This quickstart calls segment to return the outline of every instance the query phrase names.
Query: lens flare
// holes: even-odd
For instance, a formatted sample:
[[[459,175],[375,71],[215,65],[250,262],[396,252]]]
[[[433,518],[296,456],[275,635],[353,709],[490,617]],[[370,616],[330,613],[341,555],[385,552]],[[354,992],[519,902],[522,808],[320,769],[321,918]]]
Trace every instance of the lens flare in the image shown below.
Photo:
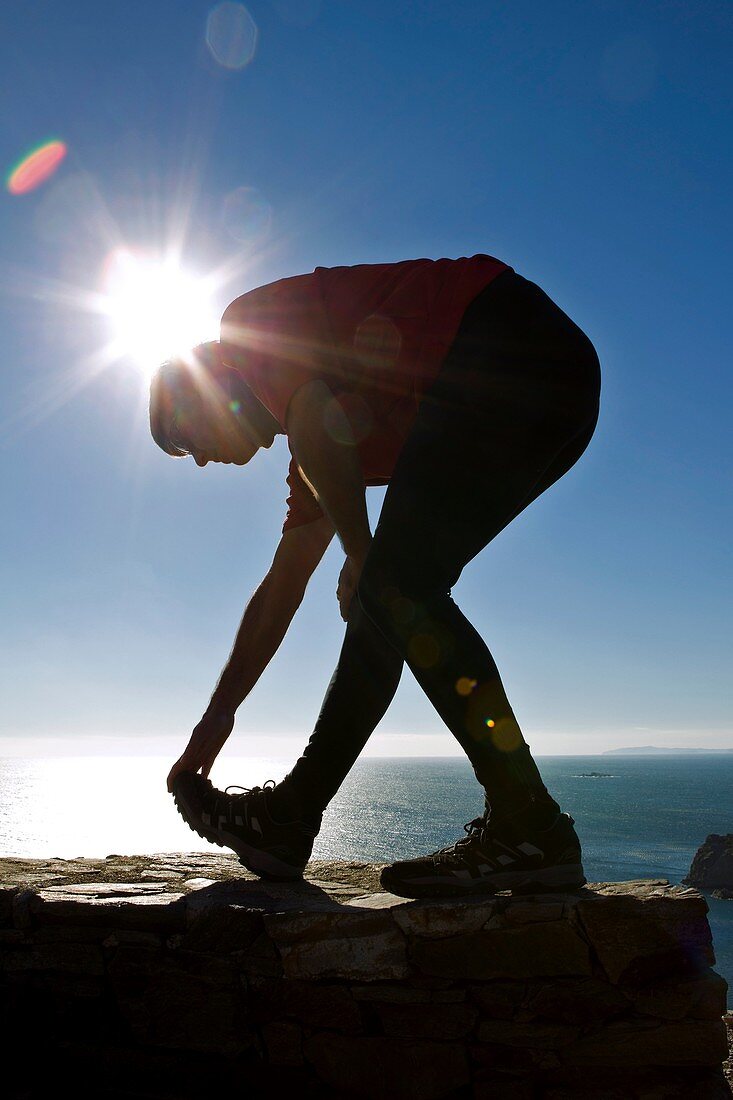
[[[409,659],[421,668],[427,669],[436,665],[440,659],[441,651],[437,639],[430,634],[420,633],[413,636],[409,641],[407,654]]]
[[[269,233],[272,221],[272,207],[256,188],[243,186],[232,191],[224,198],[222,206],[222,222],[225,229],[232,238],[240,243],[252,246],[260,246]]]
[[[477,681],[468,677],[460,677],[456,682],[455,689],[458,694],[465,697],[470,695],[477,686]]]
[[[367,402],[357,394],[343,394],[329,400],[324,409],[323,420],[325,430],[335,442],[346,445],[357,445],[368,437],[372,430],[374,422],[373,414]]]
[[[389,318],[374,314],[366,318],[359,326],[354,337],[354,349],[359,359],[366,367],[377,370],[390,370],[398,359],[401,348],[401,335],[393,321]]]
[[[256,50],[258,34],[257,26],[245,6],[232,0],[225,0],[210,11],[206,26],[206,41],[213,58],[224,68],[231,70],[241,69],[251,62]]]
[[[25,194],[37,188],[52,176],[66,156],[67,150],[65,143],[59,140],[51,140],[44,143],[29,153],[25,155],[9,174],[6,183],[7,189],[11,194],[18,195]]]
[[[496,749],[504,753],[512,753],[520,748],[522,741],[521,735],[517,727],[513,724],[509,722],[501,722],[498,726],[492,730],[490,736],[493,744]]]

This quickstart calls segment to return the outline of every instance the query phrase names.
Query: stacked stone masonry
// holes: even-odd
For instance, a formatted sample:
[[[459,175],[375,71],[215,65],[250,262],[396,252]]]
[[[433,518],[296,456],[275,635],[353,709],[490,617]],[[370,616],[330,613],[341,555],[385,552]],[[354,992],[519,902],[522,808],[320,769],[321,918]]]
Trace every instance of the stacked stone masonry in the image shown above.
[[[408,901],[378,891],[378,866],[314,861],[304,883],[265,884],[246,873],[233,856],[184,854],[63,861],[0,860],[0,998],[3,1035],[14,1057],[4,1059],[6,1095],[23,1100],[71,1086],[79,1097],[199,1097],[225,1087],[227,1097],[281,1096],[381,1100],[456,1098],[579,1100],[731,1098],[721,1066],[728,1053],[725,1023],[726,983],[710,968],[714,961],[705,900],[696,891],[657,880],[593,884],[572,895],[484,896],[458,900]],[[21,1068],[11,1082],[8,1065]]]

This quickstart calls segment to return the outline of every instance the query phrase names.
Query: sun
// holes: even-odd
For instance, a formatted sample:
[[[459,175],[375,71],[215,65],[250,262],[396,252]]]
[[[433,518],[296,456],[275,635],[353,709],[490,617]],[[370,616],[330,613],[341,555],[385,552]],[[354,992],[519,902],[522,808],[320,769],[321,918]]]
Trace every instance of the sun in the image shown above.
[[[146,376],[151,375],[162,361],[185,353],[201,342],[218,338],[219,317],[212,301],[213,284],[211,279],[195,276],[181,268],[176,260],[119,248],[112,253],[105,264],[103,294],[101,308],[111,324],[112,357],[130,360]]]

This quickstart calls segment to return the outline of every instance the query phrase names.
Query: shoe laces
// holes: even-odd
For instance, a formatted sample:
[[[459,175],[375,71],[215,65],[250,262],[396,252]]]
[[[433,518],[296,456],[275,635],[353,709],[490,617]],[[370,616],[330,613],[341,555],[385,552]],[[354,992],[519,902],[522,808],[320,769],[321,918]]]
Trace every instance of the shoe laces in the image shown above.
[[[234,801],[239,801],[251,794],[259,793],[265,790],[272,790],[276,785],[275,781],[270,779],[265,782],[262,786],[256,786],[248,788],[237,785],[230,785],[225,788],[225,794],[229,795],[229,791],[237,791],[241,793],[235,794],[230,796]]]
[[[463,828],[466,835],[458,840],[434,853],[434,858],[438,860],[447,860],[461,856],[466,848],[481,840],[486,832],[488,823],[486,817],[482,815],[465,824]]]

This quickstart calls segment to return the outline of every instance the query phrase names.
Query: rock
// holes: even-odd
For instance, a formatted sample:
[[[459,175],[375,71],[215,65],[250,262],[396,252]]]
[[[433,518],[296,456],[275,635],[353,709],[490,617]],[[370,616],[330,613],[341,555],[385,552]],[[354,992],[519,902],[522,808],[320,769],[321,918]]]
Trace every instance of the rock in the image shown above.
[[[0,889],[0,927],[5,927],[12,923],[13,913],[13,901],[19,889],[15,886],[2,886]]]
[[[50,901],[63,896],[78,896],[95,899],[121,897],[136,900],[144,896],[166,894],[166,883],[119,883],[97,882],[74,883],[47,887],[40,896]]]
[[[365,1097],[369,1100],[393,1100],[397,1097],[418,1097],[422,1100],[437,1100],[466,1085],[470,1077],[464,1044],[426,1042],[380,1037],[349,1038],[337,1036],[319,1035],[305,1041],[304,1048],[307,1060],[314,1065],[319,1077],[332,1087],[348,1096]]]
[[[685,1018],[718,1020],[725,1014],[726,1006],[727,984],[724,979],[712,971],[708,971],[697,978],[681,982],[669,981],[647,988],[630,991],[630,995],[637,1011],[664,1020],[679,1020]]]
[[[362,985],[354,984],[350,986],[351,993],[356,1001],[364,1001],[401,1004],[429,1004],[432,996],[430,990],[425,988],[381,982],[370,985]]]
[[[58,973],[84,973],[90,975],[100,975],[104,972],[102,954],[99,948],[91,945],[63,943],[17,947],[17,949],[4,950],[0,956],[0,970],[8,973],[16,971],[46,971]]]
[[[531,982],[522,1013],[529,1018],[539,1018],[567,1024],[587,1026],[597,1024],[628,1011],[630,1006],[630,1000],[623,992],[605,982],[592,978],[577,979],[557,979],[551,982]]]
[[[469,985],[469,997],[471,1002],[479,1006],[482,1016],[494,1019],[511,1019],[515,1014],[524,1000],[527,988],[524,982],[508,982],[492,981]]]
[[[187,909],[187,926],[181,945],[190,950],[211,951],[221,954],[226,954],[230,952],[247,950],[264,931],[263,915],[255,910],[247,909],[239,905],[216,905],[212,904],[191,909],[190,905]]]
[[[0,948],[6,944],[17,944],[26,942],[26,933],[20,929],[5,928],[0,930]]]
[[[360,981],[395,979],[407,977],[406,943],[400,933],[394,929],[381,932],[371,932],[361,936],[355,935],[337,939],[317,939],[284,945],[280,948],[285,976],[291,978],[342,978]]]
[[[284,981],[279,986],[278,1006],[286,1016],[294,1017],[311,1028],[320,1028],[356,1034],[362,1030],[362,1023],[358,1005],[349,989],[337,984],[317,985],[308,982]]]
[[[150,893],[124,894],[115,893],[106,896],[67,892],[63,889],[44,890],[37,894],[30,908],[34,924],[54,923],[59,924],[73,923],[96,925],[112,925],[116,927],[170,933],[183,930],[185,923],[184,895],[164,892],[155,885]]]
[[[694,856],[689,875],[682,881],[705,891],[718,890],[727,891],[729,897],[733,891],[733,834],[709,834]]]
[[[385,1035],[429,1039],[450,1040],[466,1038],[473,1030],[478,1016],[476,1009],[460,1004],[433,1004],[429,1005],[383,1004],[376,1009]]]
[[[565,923],[556,921],[548,923],[531,924],[515,929],[480,932],[437,940],[418,940],[412,944],[411,960],[424,973],[463,979],[517,978],[591,974],[591,965],[587,944]]]
[[[668,1066],[713,1065],[726,1058],[728,1047],[725,1027],[721,1019],[711,1026],[709,1022],[694,1021],[659,1023],[655,1021],[631,1020],[620,1022],[611,1022],[576,1043],[564,1053],[564,1060],[569,1064],[580,1065]]]
[[[406,940],[387,914],[326,908],[321,911],[302,913],[277,913],[265,915],[265,929],[280,950],[285,976],[293,979],[342,978],[364,981],[398,979],[407,976]]]
[[[262,1036],[269,1063],[273,1065],[300,1066],[304,1061],[302,1046],[302,1030],[297,1024],[283,1022],[268,1024],[262,1028]]]
[[[581,898],[577,903],[575,913],[609,979],[615,984],[643,984],[652,980],[663,980],[674,974],[682,976],[703,970],[713,963],[712,938],[706,917],[707,905],[697,892],[666,885],[625,895],[615,893],[601,894]]]
[[[563,1024],[540,1023],[521,1023],[496,1019],[483,1021],[479,1026],[478,1039],[482,1042],[504,1045],[526,1049],[553,1049],[567,1046],[577,1038],[580,1028]]]
[[[389,910],[395,922],[406,934],[428,937],[444,937],[477,931],[484,927],[496,911],[497,904],[494,899],[488,900],[484,897],[479,899],[444,901],[407,901],[387,892],[359,897],[348,902],[350,907]]]
[[[119,1010],[137,1041],[148,1046],[199,1051],[239,1053],[253,1045],[254,1037],[247,1024],[239,994],[239,986],[234,969],[220,961],[209,958],[184,957],[184,953],[178,951],[175,963],[161,954],[130,947],[122,958],[122,948],[109,969]]]

